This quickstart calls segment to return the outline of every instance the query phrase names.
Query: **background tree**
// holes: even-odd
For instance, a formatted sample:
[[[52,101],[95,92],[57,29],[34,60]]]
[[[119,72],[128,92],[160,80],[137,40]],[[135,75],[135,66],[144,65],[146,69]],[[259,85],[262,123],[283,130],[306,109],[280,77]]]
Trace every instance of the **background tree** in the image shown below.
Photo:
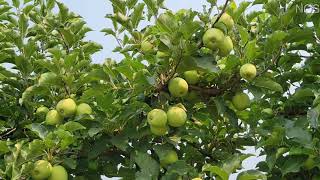
[[[0,176],[4,179],[36,179],[34,173],[38,169],[48,169],[40,174],[51,179],[68,175],[70,179],[100,179],[102,175],[127,179],[178,179],[207,178],[228,179],[229,175],[241,169],[241,162],[251,155],[242,153],[247,145],[262,149],[261,155],[266,155],[266,160],[257,164],[257,170],[244,171],[238,175],[237,179],[318,179],[320,174],[319,143],[319,61],[319,13],[303,12],[301,8],[311,3],[317,8],[318,1],[286,0],[259,0],[237,4],[228,0],[220,6],[214,1],[208,0],[209,6],[204,6],[203,13],[184,9],[174,12],[165,8],[163,0],[112,0],[113,13],[106,16],[114,25],[101,31],[116,38],[119,46],[113,50],[124,55],[124,59],[118,63],[108,58],[103,64],[92,64],[90,58],[92,54],[101,50],[101,45],[83,40],[87,32],[91,31],[81,17],[71,12],[62,4],[53,0],[20,1],[14,0],[10,3],[0,0],[0,63],[7,65],[0,68],[0,123]],[[263,4],[261,11],[248,11],[249,6]]]

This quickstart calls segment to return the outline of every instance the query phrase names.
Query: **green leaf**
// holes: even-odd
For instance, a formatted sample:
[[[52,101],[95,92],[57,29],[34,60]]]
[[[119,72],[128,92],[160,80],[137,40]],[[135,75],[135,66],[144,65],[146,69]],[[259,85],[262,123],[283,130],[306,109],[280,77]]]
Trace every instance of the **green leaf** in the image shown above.
[[[158,9],[156,0],[143,0],[146,5],[147,5],[149,13],[151,16],[154,16],[158,14]]]
[[[272,80],[272,79],[261,77],[257,77],[259,78],[256,78],[253,82],[254,85],[258,87],[264,88],[274,91],[282,93],[283,91],[283,90],[282,86],[278,83]]]
[[[10,151],[7,144],[7,141],[2,141],[1,139],[0,144],[0,153],[1,155],[6,153]]]
[[[308,110],[307,114],[307,118],[309,122],[311,127],[316,129],[316,127],[317,129],[319,125],[319,121],[318,123],[320,112],[319,107],[318,107]]]
[[[303,163],[300,163],[305,161],[305,157],[301,156],[290,156],[286,158],[283,164],[280,169],[283,175],[285,175],[289,173],[298,172],[303,165]]]
[[[289,139],[292,138],[293,138],[293,140],[299,143],[304,145],[308,145],[311,144],[312,137],[310,133],[309,132],[305,130],[300,127],[293,127],[291,128],[290,128],[286,130],[286,134]]]
[[[133,27],[133,28],[137,28],[139,24],[140,20],[144,19],[142,18],[144,7],[145,4],[141,3],[139,3],[139,4],[135,6],[133,13],[131,15],[131,20]]]
[[[259,54],[260,54],[260,50],[256,43],[256,40],[251,40],[253,41],[249,41],[246,46],[244,51],[245,56],[245,60],[248,64],[249,63],[256,59]]]
[[[17,8],[19,8],[20,4],[20,0],[12,0],[13,6]]]
[[[229,179],[229,175],[228,174],[224,169],[217,166],[209,165],[211,164],[206,164],[202,167],[202,171],[207,171],[217,175],[219,177],[223,180],[227,180]]]
[[[140,152],[137,152],[134,158],[135,163],[139,166],[140,170],[140,171],[136,173],[136,179],[139,180],[144,180],[155,179],[158,177],[160,169],[160,167],[157,161],[156,161],[152,158],[151,158],[149,154]]]
[[[68,122],[63,125],[65,130],[72,132],[85,129],[87,128],[85,127],[79,123],[77,122],[70,121]]]

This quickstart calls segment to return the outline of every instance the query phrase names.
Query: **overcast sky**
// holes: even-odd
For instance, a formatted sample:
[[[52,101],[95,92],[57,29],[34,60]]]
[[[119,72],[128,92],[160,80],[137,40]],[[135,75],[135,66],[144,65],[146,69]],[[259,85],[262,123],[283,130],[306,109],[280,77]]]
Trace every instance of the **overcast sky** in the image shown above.
[[[114,39],[110,36],[104,36],[104,34],[99,31],[104,28],[108,28],[112,27],[111,22],[103,17],[107,14],[112,14],[112,9],[111,2],[107,0],[81,0],[81,2],[78,0],[60,0],[61,2],[65,3],[70,10],[82,16],[85,20],[90,28],[91,28],[95,31],[88,33],[87,39],[100,43],[104,48],[101,52],[97,53],[93,56],[93,62],[98,63],[104,62],[105,58],[111,58],[117,60],[121,60],[121,56],[111,51],[116,47],[116,43]],[[194,10],[200,11],[204,8],[202,6],[206,4],[206,0],[166,0],[165,3],[168,8],[174,11],[184,8],[184,9],[188,9],[192,8]],[[264,157],[251,157],[243,162],[243,167],[246,169],[250,169],[254,168],[259,161],[264,160]],[[258,152],[253,149],[255,148],[250,148],[245,152],[252,153],[258,155]],[[229,180],[236,180],[236,175],[232,175]],[[224,0],[218,0],[218,4],[221,5],[224,3]],[[237,2],[241,2],[243,0],[237,0]]]

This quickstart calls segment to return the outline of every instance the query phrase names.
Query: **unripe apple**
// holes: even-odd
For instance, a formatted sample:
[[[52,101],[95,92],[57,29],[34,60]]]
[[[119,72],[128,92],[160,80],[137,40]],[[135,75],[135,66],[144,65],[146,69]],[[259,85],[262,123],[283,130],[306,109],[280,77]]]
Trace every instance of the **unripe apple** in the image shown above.
[[[304,168],[308,170],[312,169],[315,165],[315,161],[313,156],[309,156],[308,158],[304,163]]]
[[[188,82],[186,83],[193,85],[198,83],[200,79],[200,76],[196,70],[192,70],[184,72],[184,76],[186,81]]]
[[[231,36],[226,36],[222,43],[220,44],[219,45],[219,55],[223,57],[229,55],[230,53],[233,49],[233,43],[231,38],[229,37]]]
[[[150,129],[151,133],[157,136],[163,136],[167,134],[169,130],[170,129],[166,126],[162,127],[150,126]]]
[[[270,108],[266,108],[262,110],[262,114],[266,116],[267,117],[271,117],[275,114],[273,114],[273,110]]]
[[[248,95],[244,93],[238,93],[232,98],[232,102],[234,106],[237,110],[241,111],[249,107],[250,105],[250,99]]]
[[[154,109],[148,113],[147,117],[147,121],[150,126],[157,127],[165,127],[167,123],[167,116],[166,112],[160,109]]]
[[[194,178],[191,180],[202,180],[202,178]]]
[[[58,165],[56,166],[55,166],[52,168],[51,175],[48,180],[68,180],[68,174],[66,170],[63,166]]]
[[[57,110],[51,110],[47,113],[46,117],[46,121],[45,119],[46,124],[51,125],[55,125],[59,124],[63,121],[63,117],[59,114]]]
[[[36,113],[37,116],[39,116],[47,114],[49,111],[50,110],[46,107],[44,106],[40,106],[42,107],[37,108]]]
[[[169,82],[168,88],[170,93],[173,97],[181,97],[185,96],[188,92],[188,84],[184,79],[178,77],[171,79]]]
[[[166,166],[174,163],[178,160],[178,156],[176,152],[173,150],[169,150],[171,151],[168,151],[166,155],[161,159],[160,158],[160,163],[162,166]]]
[[[218,22],[223,22],[221,23],[225,24],[228,29],[228,30],[232,30],[232,29],[234,25],[234,21],[232,17],[228,14],[227,13],[223,13]]]
[[[178,107],[171,107],[168,111],[167,113],[168,123],[170,126],[175,127],[179,127],[184,125],[187,119],[187,115],[185,111],[182,108]]]
[[[52,81],[54,81],[57,77],[58,76],[54,73],[52,72],[49,72],[41,74],[39,79],[38,80],[38,84],[40,85],[44,85],[52,83]]]
[[[74,100],[70,98],[66,98],[68,99],[64,99],[58,102],[57,106],[56,104],[56,109],[59,113],[61,116],[65,117],[69,117],[75,114],[77,107],[77,106]]]
[[[130,19],[128,17],[120,12],[117,12],[114,16],[119,22],[124,23],[128,21]]]
[[[35,180],[43,180],[48,178],[51,174],[52,167],[50,163],[48,161],[44,160],[37,160],[39,161],[35,162],[34,167],[31,173],[32,178]]]
[[[148,41],[144,40],[146,41],[142,41],[141,43],[141,47],[140,48],[142,52],[146,54],[146,53],[150,53],[153,52],[154,48],[153,44]]]
[[[168,54],[164,52],[160,51],[157,51],[156,57],[159,58],[163,58],[168,57]]]
[[[249,64],[244,64],[240,69],[240,76],[248,81],[249,81],[253,80],[256,76],[257,72],[255,65],[248,63]]]
[[[224,40],[225,36],[223,32],[220,30],[216,28],[212,28],[208,30],[207,30],[204,35],[203,38],[203,42],[204,46],[212,50],[214,50],[218,48],[220,43],[221,44]]]
[[[78,105],[76,111],[76,115],[78,116],[86,114],[90,115],[91,113],[92,115],[92,108],[90,107],[91,106],[85,103],[82,103]]]

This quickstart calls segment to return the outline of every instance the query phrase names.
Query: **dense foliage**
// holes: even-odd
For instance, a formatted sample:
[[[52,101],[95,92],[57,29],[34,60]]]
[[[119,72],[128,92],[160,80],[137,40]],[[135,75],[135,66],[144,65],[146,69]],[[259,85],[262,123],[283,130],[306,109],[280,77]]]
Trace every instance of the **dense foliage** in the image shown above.
[[[113,26],[102,30],[107,35],[113,36],[119,45],[113,51],[122,54],[124,58],[119,62],[109,59],[100,64],[92,64],[91,55],[102,50],[101,44],[84,40],[85,34],[91,30],[80,16],[70,12],[66,6],[55,0],[0,0],[0,179],[39,179],[64,180],[68,172],[69,179],[101,179],[101,176],[143,180],[162,179],[228,179],[229,175],[241,169],[241,162],[252,155],[242,152],[248,145],[261,149],[261,155],[266,155],[266,160],[258,164],[256,169],[242,172],[238,175],[237,179],[320,179],[320,137],[318,120],[320,112],[319,98],[320,66],[320,15],[315,8],[320,6],[319,0],[258,0],[238,3],[226,0],[225,4],[216,4],[216,0],[209,0],[201,12],[183,9],[173,13],[164,6],[164,0],[110,0],[114,12],[105,16],[112,21]],[[253,6],[261,7],[254,11],[248,9]]]

